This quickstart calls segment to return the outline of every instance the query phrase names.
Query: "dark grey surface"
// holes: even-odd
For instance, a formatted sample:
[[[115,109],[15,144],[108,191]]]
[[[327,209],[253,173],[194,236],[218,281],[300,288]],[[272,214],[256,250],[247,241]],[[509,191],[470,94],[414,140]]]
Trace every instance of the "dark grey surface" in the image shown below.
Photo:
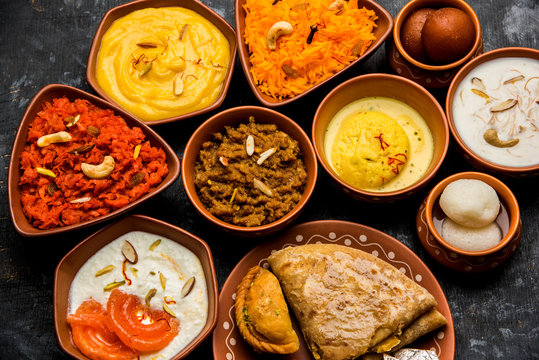
[[[55,340],[52,312],[53,272],[59,260],[80,241],[110,222],[64,235],[39,238],[23,238],[16,233],[10,218],[7,197],[7,173],[11,148],[18,125],[26,106],[37,91],[48,83],[64,83],[92,92],[85,79],[86,61],[93,36],[102,17],[107,10],[126,1],[100,0],[0,0],[0,195],[2,199],[0,207],[0,359],[67,359]],[[330,184],[328,176],[321,169],[314,194],[306,209],[296,223],[321,219],[339,219],[353,221],[379,229],[399,239],[423,259],[441,283],[451,307],[455,324],[457,359],[526,359],[539,358],[539,317],[538,313],[539,277],[535,262],[539,260],[539,202],[538,179],[505,181],[519,200],[523,223],[523,237],[517,253],[504,265],[490,272],[476,275],[465,275],[445,269],[432,260],[420,245],[415,230],[415,214],[420,202],[434,183],[453,173],[473,169],[456,153],[453,143],[441,170],[429,186],[413,198],[391,205],[362,203],[348,198]],[[167,190],[132,212],[146,214],[179,226],[206,240],[213,251],[220,287],[234,266],[245,253],[261,241],[232,238],[207,226],[186,197],[182,184],[180,179]],[[468,2],[477,12],[481,21],[486,51],[505,46],[524,46],[538,48],[539,20],[539,3],[535,0],[476,0]],[[309,133],[316,106],[327,92],[343,78],[295,103],[279,110],[295,119]],[[179,123],[156,127],[158,131],[180,156],[190,135],[209,114]],[[249,89],[238,61],[228,97],[218,111],[237,105],[259,104]],[[390,72],[383,45],[360,69],[351,72],[348,77],[371,72]],[[232,0],[203,0],[230,23],[234,23],[234,8]],[[188,359],[212,359],[211,338],[191,354]],[[379,0],[394,17],[407,0]],[[440,101],[444,102],[444,92],[436,92]]]

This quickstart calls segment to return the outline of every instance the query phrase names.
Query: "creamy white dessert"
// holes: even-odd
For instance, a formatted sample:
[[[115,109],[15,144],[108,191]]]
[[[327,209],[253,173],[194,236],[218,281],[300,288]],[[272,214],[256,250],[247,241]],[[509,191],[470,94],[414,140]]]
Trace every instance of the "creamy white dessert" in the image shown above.
[[[506,57],[488,61],[478,66],[463,79],[457,88],[452,106],[454,124],[460,136],[465,143],[474,153],[488,161],[504,166],[515,167],[531,166],[539,163],[539,103],[539,61],[529,58]]]
[[[102,304],[105,309],[110,292],[103,289],[112,282],[127,282],[117,288],[129,294],[137,295],[144,304],[146,296],[151,289],[157,290],[151,301],[151,307],[162,310],[166,300],[168,308],[173,312],[180,323],[178,335],[164,348],[156,352],[140,354],[140,359],[144,360],[163,359],[169,359],[175,355],[197,336],[206,324],[208,311],[208,296],[203,268],[197,256],[187,248],[169,239],[145,232],[133,231],[121,236],[102,248],[87,261],[76,274],[70,289],[68,314],[73,314],[83,302],[92,298]],[[120,249],[127,239],[134,247],[138,256],[138,261],[134,264],[125,263],[125,277],[121,270],[125,258]],[[191,277],[195,278],[194,286],[187,296],[182,297],[182,288]],[[113,270],[98,276],[96,274],[111,265],[115,266]]]

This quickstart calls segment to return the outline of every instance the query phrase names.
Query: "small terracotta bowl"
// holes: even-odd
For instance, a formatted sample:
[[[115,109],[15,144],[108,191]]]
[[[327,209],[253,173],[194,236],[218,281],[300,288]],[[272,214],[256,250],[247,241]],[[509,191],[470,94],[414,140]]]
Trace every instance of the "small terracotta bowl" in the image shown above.
[[[243,8],[247,0],[235,0],[235,14],[236,32],[240,61],[246,77],[254,94],[263,105],[269,107],[278,107],[292,102],[308,94],[342,73],[349,70],[364,61],[367,60],[386,39],[389,35],[393,26],[393,19],[389,12],[373,0],[358,0],[358,8],[364,7],[375,12],[377,17],[376,23],[377,27],[374,30],[375,40],[364,54],[336,74],[322,82],[317,84],[304,92],[293,97],[280,100],[263,93],[260,90],[256,85],[256,82],[250,71],[251,65],[249,59],[249,50],[244,40],[245,24],[245,12]]]
[[[530,48],[514,47],[502,48],[490,51],[474,59],[464,66],[457,74],[451,83],[446,99],[446,113],[448,120],[450,130],[457,144],[457,148],[463,155],[466,160],[475,167],[486,172],[497,174],[501,176],[518,177],[529,177],[539,175],[539,164],[522,167],[511,167],[497,164],[487,160],[476,154],[468,147],[459,134],[454,122],[453,109],[453,102],[457,94],[457,90],[460,84],[466,77],[466,76],[478,66],[489,61],[502,58],[517,57],[534,59],[539,61],[539,50]]]
[[[103,247],[124,234],[133,231],[142,231],[162,236],[176,242],[192,251],[200,260],[204,273],[208,296],[208,317],[205,325],[199,334],[184,348],[170,359],[177,360],[185,357],[207,337],[211,334],[216,324],[218,312],[218,292],[216,276],[212,255],[209,246],[201,239],[179,228],[162,221],[145,216],[133,215],[125,218],[91,235],[70,251],[59,263],[55,273],[53,308],[56,337],[61,348],[72,357],[82,360],[89,359],[79,351],[72,341],[71,328],[67,321],[70,288],[73,280],[79,270],[86,262],[92,256]]]
[[[182,161],[182,178],[186,193],[198,212],[212,224],[225,231],[244,237],[265,236],[282,229],[290,224],[300,214],[313,192],[317,177],[317,162],[313,147],[306,133],[291,119],[271,109],[253,106],[245,106],[228,109],[215,115],[206,121],[193,133],[184,150]],[[280,219],[271,223],[259,226],[249,227],[234,225],[221,220],[209,212],[199,198],[194,181],[195,166],[202,144],[211,139],[213,133],[221,132],[225,126],[234,126],[241,123],[247,123],[249,116],[254,116],[256,123],[262,123],[275,124],[281,130],[298,142],[302,152],[303,160],[307,173],[307,182],[301,199],[291,211]]]
[[[184,0],[180,2],[176,0],[136,0],[110,9],[104,16],[98,28],[91,46],[87,66],[86,78],[89,84],[99,95],[108,101],[115,104],[120,107],[117,102],[105,93],[98,84],[96,76],[97,57],[100,49],[102,38],[114,21],[129,14],[129,13],[146,8],[175,7],[179,6],[194,11],[214,24],[228,41],[230,50],[230,62],[220,95],[213,104],[205,108],[185,114],[173,117],[157,120],[143,121],[150,126],[178,121],[193,117],[208,112],[217,108],[223,103],[231,81],[237,52],[236,37],[234,29],[218,14],[202,2],[195,0]]]
[[[444,179],[433,188],[420,206],[417,214],[416,221],[418,236],[422,244],[430,255],[441,264],[457,271],[470,272],[478,272],[492,269],[505,261],[515,252],[520,240],[522,232],[522,225],[518,203],[513,193],[504,183],[494,177],[484,173],[474,172],[462,172],[450,176]],[[466,251],[453,246],[443,239],[438,230],[445,215],[441,209],[438,202],[441,194],[448,184],[460,179],[474,179],[483,181],[495,189],[501,202],[501,210],[496,220],[502,229],[504,235],[500,243],[489,249],[481,251]]]
[[[16,230],[22,235],[32,237],[50,235],[86,227],[109,219],[124,213],[161,192],[173,183],[179,177],[180,167],[180,162],[173,149],[154,131],[143,123],[137,120],[123,110],[97,97],[79,89],[65,85],[51,84],[40,90],[34,97],[28,106],[19,126],[14,142],[10,159],[8,183],[8,193],[11,216]],[[102,216],[78,224],[44,230],[33,227],[29,222],[22,210],[19,187],[20,173],[20,155],[24,149],[30,124],[34,121],[37,113],[41,111],[44,102],[50,102],[55,98],[66,97],[72,101],[76,99],[84,99],[103,109],[110,109],[123,118],[130,128],[139,127],[153,146],[158,146],[165,152],[169,173],[158,186],[148,193],[135,201],[121,208]]]
[[[380,73],[364,75],[348,80],[337,87],[326,96],[320,104],[314,117],[312,132],[313,144],[318,158],[322,166],[329,174],[337,187],[354,198],[374,202],[389,202],[399,200],[411,196],[431,180],[441,166],[446,154],[449,142],[449,132],[445,115],[441,107],[433,96],[425,89],[413,81],[398,76]],[[430,166],[422,177],[412,185],[399,190],[388,192],[373,192],[356,188],[342,181],[327,161],[327,155],[324,148],[324,139],[327,127],[337,112],[347,105],[359,99],[374,96],[392,98],[400,101],[410,106],[420,114],[430,129],[434,142],[434,152]]]
[[[392,67],[399,75],[404,76],[417,82],[426,87],[433,88],[448,87],[452,78],[461,66],[475,56],[479,55],[483,50],[483,43],[479,19],[472,7],[462,0],[412,0],[405,5],[400,11],[395,19],[395,25],[393,29],[393,44],[387,43],[386,49],[389,61]],[[474,44],[469,52],[463,57],[451,63],[438,65],[421,62],[415,59],[405,51],[401,41],[401,28],[408,16],[417,10],[424,8],[441,8],[443,7],[453,7],[464,11],[470,18],[474,24],[475,32]]]

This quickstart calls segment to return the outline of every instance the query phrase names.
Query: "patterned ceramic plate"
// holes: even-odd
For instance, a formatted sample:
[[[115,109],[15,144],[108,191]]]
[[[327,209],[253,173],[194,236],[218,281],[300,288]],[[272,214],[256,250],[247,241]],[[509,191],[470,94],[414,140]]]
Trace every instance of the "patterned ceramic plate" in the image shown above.
[[[325,220],[306,223],[293,227],[269,241],[256,247],[245,256],[232,271],[225,283],[219,296],[219,312],[217,325],[213,335],[213,351],[215,360],[243,360],[266,359],[313,360],[312,356],[301,336],[300,350],[294,354],[288,355],[258,354],[243,340],[236,326],[234,315],[234,302],[236,287],[251,266],[257,265],[269,268],[267,261],[268,256],[280,249],[290,246],[319,243],[331,243],[347,246],[365,251],[391,264],[424,287],[435,297],[438,303],[438,309],[448,320],[448,325],[412,345],[416,348],[431,349],[435,351],[441,360],[454,360],[455,346],[455,340],[454,329],[450,309],[442,289],[434,276],[427,267],[410,249],[394,238],[377,230],[356,223],[331,220]],[[301,335],[297,321],[293,319],[294,328]]]

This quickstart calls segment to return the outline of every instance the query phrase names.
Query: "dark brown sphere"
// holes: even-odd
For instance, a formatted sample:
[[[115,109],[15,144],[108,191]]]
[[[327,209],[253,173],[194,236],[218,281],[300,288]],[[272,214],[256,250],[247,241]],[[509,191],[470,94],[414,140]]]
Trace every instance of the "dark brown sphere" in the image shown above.
[[[439,9],[428,16],[422,30],[422,40],[423,48],[428,58],[434,62],[446,64],[457,60],[465,56],[472,48],[475,41],[475,30],[473,22],[465,12],[456,8],[449,7]]]
[[[436,11],[435,9],[427,8],[423,8],[415,11],[406,18],[401,28],[400,36],[402,45],[404,49],[411,57],[420,62],[425,62],[427,59],[423,48],[422,39],[422,30],[425,22],[428,16]]]

